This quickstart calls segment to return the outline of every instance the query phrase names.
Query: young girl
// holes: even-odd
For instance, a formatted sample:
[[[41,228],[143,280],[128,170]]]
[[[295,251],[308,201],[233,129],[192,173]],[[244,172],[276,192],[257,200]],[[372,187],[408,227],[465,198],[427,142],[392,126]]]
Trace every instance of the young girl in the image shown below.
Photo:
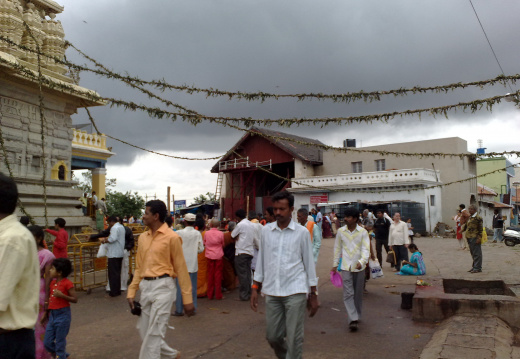
[[[44,343],[45,348],[53,357],[60,358],[67,358],[66,347],[66,337],[70,328],[71,320],[71,316],[70,303],[77,303],[78,299],[75,292],[73,283],[66,278],[72,271],[72,266],[70,260],[63,258],[57,258],[52,262],[52,266],[50,270],[50,277],[54,279],[50,284],[50,296],[48,306],[50,314],[45,334]]]
[[[49,285],[51,280],[50,271],[55,256],[49,250],[45,248],[44,233],[43,229],[36,225],[28,227],[37,242],[38,255],[40,266],[40,285],[39,310],[38,319],[36,323],[35,329],[36,359],[47,359],[51,358],[50,354],[44,349],[43,341],[46,329],[46,323],[43,319],[46,317],[46,313],[49,300]]]
[[[418,251],[418,247],[413,243],[408,246],[408,249],[412,255],[411,256],[410,262],[405,260],[402,261],[403,266],[399,272],[395,274],[402,275],[425,275],[426,271],[424,261],[422,255],[422,253]]]
[[[413,228],[411,220],[411,218],[408,218],[407,222],[408,231],[408,235],[410,239],[410,243],[414,244],[413,243],[413,237],[414,235]]]

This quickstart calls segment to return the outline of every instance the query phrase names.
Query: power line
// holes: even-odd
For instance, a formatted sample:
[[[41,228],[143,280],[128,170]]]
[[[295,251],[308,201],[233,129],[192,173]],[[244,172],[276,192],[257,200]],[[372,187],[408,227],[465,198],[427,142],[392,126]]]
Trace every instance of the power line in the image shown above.
[[[504,70],[503,69],[495,52],[489,39],[481,21],[475,8],[472,2],[472,0],[469,0],[469,1],[482,30],[488,43],[491,50],[502,73],[505,76]],[[512,93],[513,92],[514,92],[508,81],[507,83]]]

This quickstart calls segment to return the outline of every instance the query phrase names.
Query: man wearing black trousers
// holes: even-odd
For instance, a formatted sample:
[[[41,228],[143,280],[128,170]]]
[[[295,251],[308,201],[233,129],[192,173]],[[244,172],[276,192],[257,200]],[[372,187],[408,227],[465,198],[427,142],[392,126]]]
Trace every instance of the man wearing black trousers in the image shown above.
[[[108,260],[108,276],[110,287],[109,295],[113,297],[121,295],[121,271],[124,254],[125,238],[125,229],[118,221],[117,216],[110,216],[107,221],[110,229],[110,236],[100,241],[108,246],[107,254]]]

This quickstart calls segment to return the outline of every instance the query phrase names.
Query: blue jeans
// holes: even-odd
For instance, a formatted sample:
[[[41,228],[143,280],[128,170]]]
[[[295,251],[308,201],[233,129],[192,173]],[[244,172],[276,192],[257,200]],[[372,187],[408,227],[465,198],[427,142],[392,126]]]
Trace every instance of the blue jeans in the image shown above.
[[[192,286],[192,290],[193,304],[196,310],[197,306],[197,272],[193,272],[195,273],[189,273],[190,278]],[[176,312],[179,313],[183,313],[183,302],[182,298],[181,289],[177,278],[174,280],[176,280],[177,292],[175,306],[176,304]]]
[[[66,358],[66,338],[70,329],[71,319],[71,310],[69,306],[64,308],[50,310],[50,317],[47,326],[44,339],[44,347],[49,352],[56,355],[56,358]]]
[[[494,228],[494,236],[493,240],[495,241],[502,242],[503,240],[503,235],[502,237],[503,232],[503,228]]]

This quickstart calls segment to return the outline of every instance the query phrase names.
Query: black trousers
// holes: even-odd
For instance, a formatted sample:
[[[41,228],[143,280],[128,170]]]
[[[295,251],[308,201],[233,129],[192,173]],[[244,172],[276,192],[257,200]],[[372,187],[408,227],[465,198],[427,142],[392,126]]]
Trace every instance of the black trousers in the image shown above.
[[[396,264],[395,268],[399,271],[401,268],[402,259],[407,261],[409,260],[408,253],[408,248],[403,245],[394,245],[393,247],[396,257]]]
[[[382,240],[376,239],[376,255],[380,265],[383,267],[382,249],[384,247],[387,254],[390,251],[388,243],[388,240]]]
[[[240,300],[246,301],[250,299],[251,295],[251,286],[252,282],[251,273],[251,264],[253,256],[246,254],[241,254],[236,256],[235,257],[235,268],[239,281],[239,296]]]
[[[117,296],[121,295],[121,273],[123,258],[108,258],[108,278],[110,286],[110,290],[109,295],[112,296]]]
[[[0,335],[0,359],[35,359],[35,335],[33,329],[20,329],[1,334]]]

